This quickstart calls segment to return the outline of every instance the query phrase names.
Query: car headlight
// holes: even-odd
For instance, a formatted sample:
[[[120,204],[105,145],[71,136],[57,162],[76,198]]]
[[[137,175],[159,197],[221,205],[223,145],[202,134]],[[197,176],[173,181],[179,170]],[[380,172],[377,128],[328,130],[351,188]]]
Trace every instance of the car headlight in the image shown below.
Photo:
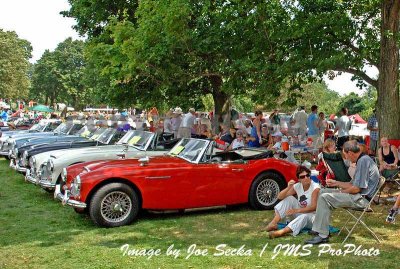
[[[35,166],[36,162],[34,155],[33,157],[29,158],[29,166],[32,168]]]
[[[28,162],[28,152],[26,151],[25,150],[22,156],[22,162],[23,166],[27,166]]]
[[[67,169],[65,168],[64,167],[61,174],[61,178],[63,182],[66,182],[67,178]]]
[[[70,191],[72,196],[76,197],[76,198],[80,196],[81,184],[81,180],[79,174],[74,180],[72,184],[71,185]]]

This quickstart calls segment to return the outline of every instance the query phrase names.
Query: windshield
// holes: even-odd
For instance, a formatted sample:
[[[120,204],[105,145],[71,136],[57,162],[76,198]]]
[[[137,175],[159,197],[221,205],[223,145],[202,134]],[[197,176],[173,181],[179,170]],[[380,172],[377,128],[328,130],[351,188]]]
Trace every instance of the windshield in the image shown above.
[[[87,133],[85,137],[89,137],[90,139],[97,140],[100,136],[103,133],[108,129],[106,128],[100,128],[96,130],[97,131]],[[82,135],[83,137],[83,134]]]
[[[108,128],[110,129],[106,129],[96,140],[104,144],[108,144],[110,140],[114,135],[117,131],[118,130],[114,129]],[[93,136],[92,139],[94,139]]]
[[[121,138],[117,143],[118,144],[127,144],[136,148],[137,149],[141,150],[145,150],[150,141],[154,134],[150,132],[141,131],[137,130],[133,130],[135,131],[130,131]]]
[[[183,139],[167,154],[174,156],[182,158],[191,162],[193,162],[197,160],[203,150],[208,145],[208,141],[204,140],[196,139]]]
[[[69,133],[70,135],[74,135],[76,134],[82,129],[83,125],[81,124],[73,124],[73,126],[69,129]]]
[[[48,124],[47,124],[43,130],[45,132],[50,132],[55,131],[60,124],[59,122],[52,122]]]
[[[35,124],[28,130],[33,131],[41,131],[44,127],[39,124]]]
[[[62,134],[66,134],[69,130],[71,128],[71,124],[70,124],[63,123],[59,125],[54,131],[55,133]]]

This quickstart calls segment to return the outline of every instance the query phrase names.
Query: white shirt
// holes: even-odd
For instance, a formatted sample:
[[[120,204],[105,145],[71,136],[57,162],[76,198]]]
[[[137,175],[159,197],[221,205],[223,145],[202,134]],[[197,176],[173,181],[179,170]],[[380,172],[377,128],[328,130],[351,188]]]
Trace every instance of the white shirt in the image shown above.
[[[303,208],[308,206],[311,205],[312,199],[312,194],[315,189],[320,189],[320,185],[311,180],[311,182],[310,186],[307,191],[304,191],[303,186],[300,182],[297,183],[293,186],[296,193],[301,207],[303,207]]]
[[[340,117],[337,122],[338,133],[338,137],[349,136],[349,131],[351,128],[351,120],[347,117],[349,116],[344,115]]]
[[[171,119],[169,118],[165,118],[164,121],[164,132],[169,133],[173,133],[172,125],[171,123]]]
[[[195,115],[193,115],[193,114],[189,112],[190,113],[185,114],[183,117],[180,127],[185,128],[192,128],[195,123],[195,119],[196,119]]]
[[[306,128],[308,115],[307,114],[304,110],[299,110],[301,111],[297,111],[294,115],[295,124],[295,128]]]
[[[235,139],[233,140],[231,146],[232,144],[232,150],[239,149],[237,148],[244,147],[244,143],[243,138],[240,142],[238,139]]]
[[[172,130],[174,131],[177,131],[179,127],[181,124],[182,119],[181,116],[178,116],[171,119]]]

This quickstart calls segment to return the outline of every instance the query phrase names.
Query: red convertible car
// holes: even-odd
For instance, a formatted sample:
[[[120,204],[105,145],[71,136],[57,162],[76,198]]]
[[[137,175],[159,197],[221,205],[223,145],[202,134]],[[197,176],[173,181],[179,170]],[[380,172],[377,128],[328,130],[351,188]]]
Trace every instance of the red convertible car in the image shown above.
[[[61,184],[56,186],[55,198],[61,200],[63,204],[73,206],[77,212],[87,212],[96,225],[110,227],[116,227],[131,223],[137,216],[140,209],[159,210],[177,210],[239,204],[248,202],[254,209],[271,209],[278,201],[277,194],[287,186],[287,182],[295,178],[296,165],[287,161],[274,158],[270,151],[245,148],[233,151],[222,152],[215,148],[215,141],[198,139],[182,139],[169,153],[164,156],[136,159],[125,159],[109,161],[97,161],[73,165],[63,171]]]

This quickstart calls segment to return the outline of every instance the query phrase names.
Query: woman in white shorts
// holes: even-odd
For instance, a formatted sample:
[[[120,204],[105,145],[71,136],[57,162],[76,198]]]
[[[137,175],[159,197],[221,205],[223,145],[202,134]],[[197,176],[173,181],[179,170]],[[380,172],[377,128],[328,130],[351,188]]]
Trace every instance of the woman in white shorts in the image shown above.
[[[288,187],[281,191],[277,198],[281,200],[275,207],[275,215],[272,221],[268,225],[266,229],[269,233],[269,237],[272,238],[279,237],[292,232],[294,236],[298,235],[303,228],[312,228],[312,224],[314,219],[320,187],[319,184],[310,179],[311,172],[306,166],[298,166],[296,173],[299,182],[297,184],[294,180],[288,181]],[[292,219],[285,228],[278,230],[278,222],[283,219]],[[294,197],[296,194],[297,198]]]

